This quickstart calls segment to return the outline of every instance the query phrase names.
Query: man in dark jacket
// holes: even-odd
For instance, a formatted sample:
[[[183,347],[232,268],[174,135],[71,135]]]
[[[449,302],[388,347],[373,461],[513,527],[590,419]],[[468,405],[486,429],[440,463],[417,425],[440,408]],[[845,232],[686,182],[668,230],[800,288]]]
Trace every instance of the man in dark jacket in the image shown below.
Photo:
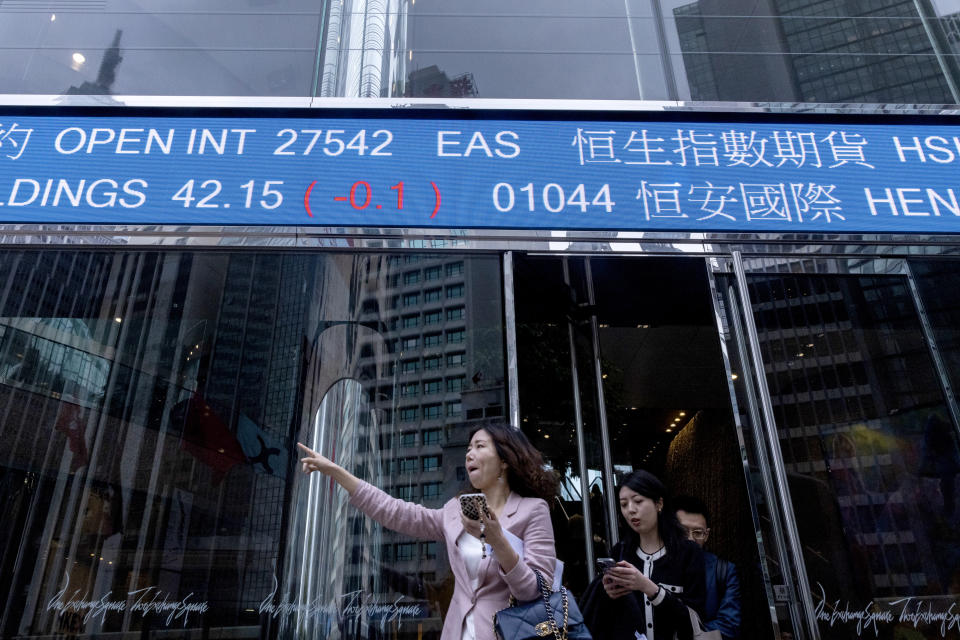
[[[740,637],[741,613],[740,586],[735,565],[729,561],[719,558],[715,554],[704,551],[706,582],[705,616],[702,620],[705,630],[719,630],[725,640],[732,640]],[[703,547],[709,537],[708,515],[706,507],[699,499],[689,496],[678,496],[672,502],[678,519],[687,532],[690,539]]]

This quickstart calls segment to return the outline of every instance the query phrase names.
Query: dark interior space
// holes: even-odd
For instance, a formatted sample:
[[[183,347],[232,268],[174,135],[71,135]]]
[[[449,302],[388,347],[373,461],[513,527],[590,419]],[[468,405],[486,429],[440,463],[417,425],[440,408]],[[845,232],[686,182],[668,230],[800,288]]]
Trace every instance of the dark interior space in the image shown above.
[[[561,258],[519,257],[515,271],[521,426],[565,479],[566,536],[558,532],[558,552],[569,565],[567,581],[574,590],[585,583],[583,534],[574,535],[582,514],[576,440],[576,404],[573,396],[575,367],[588,473],[595,555],[606,554],[614,539],[606,533],[601,424],[606,423],[616,483],[628,471],[643,468],[659,476],[673,494],[691,494],[703,500],[710,512],[711,538],[705,548],[735,563],[740,569],[745,624],[742,637],[760,637],[769,630],[768,617],[760,610],[763,590],[756,545],[743,543],[755,538],[745,479],[705,264],[701,258]],[[575,542],[560,543],[564,537]]]

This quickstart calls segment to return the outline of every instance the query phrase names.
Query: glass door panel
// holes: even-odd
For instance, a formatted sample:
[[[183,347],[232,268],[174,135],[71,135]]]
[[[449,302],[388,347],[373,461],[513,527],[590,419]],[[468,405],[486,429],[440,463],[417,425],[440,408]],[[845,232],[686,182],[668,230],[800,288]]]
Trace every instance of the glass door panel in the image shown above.
[[[583,289],[583,261],[518,256],[515,266],[515,285],[517,320],[517,339],[521,428],[558,473],[561,480],[554,525],[558,557],[565,563],[564,582],[578,596],[592,577],[592,558],[606,556],[606,515],[604,507],[601,445],[595,410],[596,388],[589,337],[583,326],[585,315],[576,302],[575,291]]]
[[[954,484],[960,465],[957,435],[925,330],[907,277],[747,273],[746,278],[771,407],[818,628],[822,638],[855,638],[865,630],[857,621],[863,615],[875,616],[868,629],[879,637],[941,637],[939,624],[910,617],[911,612],[942,613],[950,608],[958,568]],[[912,636],[897,635],[909,629]]]

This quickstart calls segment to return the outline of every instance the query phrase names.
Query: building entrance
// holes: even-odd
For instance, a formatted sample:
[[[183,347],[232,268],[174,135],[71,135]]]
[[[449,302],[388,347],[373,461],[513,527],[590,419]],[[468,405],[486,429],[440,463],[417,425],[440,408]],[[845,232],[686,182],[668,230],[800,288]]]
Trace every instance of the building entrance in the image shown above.
[[[621,518],[615,486],[630,471],[644,468],[662,479],[673,496],[691,496],[704,503],[710,531],[705,549],[736,564],[743,596],[740,600],[741,637],[773,637],[768,603],[755,595],[772,592],[763,582],[762,545],[758,550],[756,509],[751,507],[750,474],[745,474],[726,361],[721,346],[706,261],[689,258],[523,257],[515,261],[518,370],[521,426],[564,478],[557,527],[558,555],[567,562],[566,582],[578,592],[594,577],[594,558],[607,556],[620,537]]]

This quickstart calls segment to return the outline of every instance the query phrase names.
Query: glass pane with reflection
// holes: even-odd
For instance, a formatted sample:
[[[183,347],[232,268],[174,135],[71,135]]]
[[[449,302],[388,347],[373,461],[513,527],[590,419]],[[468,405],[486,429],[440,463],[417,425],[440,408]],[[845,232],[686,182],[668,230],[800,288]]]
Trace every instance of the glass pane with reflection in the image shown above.
[[[93,0],[85,2],[21,3],[13,7],[0,3],[0,93],[31,94],[253,96],[310,96],[315,67],[317,34],[322,14],[314,5],[299,0],[281,5],[251,0],[243,9],[231,2],[193,3],[139,3],[126,0]]]
[[[950,103],[957,102],[958,54],[951,31],[959,7],[933,7],[930,3],[907,0],[888,0],[858,4],[812,0],[655,0],[660,5],[681,99],[706,100],[811,102],[832,103]]]
[[[348,506],[344,493],[319,477],[299,473],[295,441],[316,445],[361,477],[396,495],[437,507],[465,486],[464,447],[473,427],[505,415],[500,265],[496,257],[437,255],[54,251],[7,251],[0,255],[0,508],[8,519],[0,532],[0,594],[2,635],[90,637],[115,634],[247,637],[438,638],[451,581],[442,544],[397,536]]]
[[[954,606],[960,554],[954,484],[960,465],[956,426],[950,417],[906,277],[748,275],[752,303],[795,514],[822,638],[846,638],[858,636],[857,622],[844,611],[870,611],[879,617],[875,628],[882,639],[905,631],[923,638],[941,637],[939,623],[908,617],[920,611],[942,614]]]

